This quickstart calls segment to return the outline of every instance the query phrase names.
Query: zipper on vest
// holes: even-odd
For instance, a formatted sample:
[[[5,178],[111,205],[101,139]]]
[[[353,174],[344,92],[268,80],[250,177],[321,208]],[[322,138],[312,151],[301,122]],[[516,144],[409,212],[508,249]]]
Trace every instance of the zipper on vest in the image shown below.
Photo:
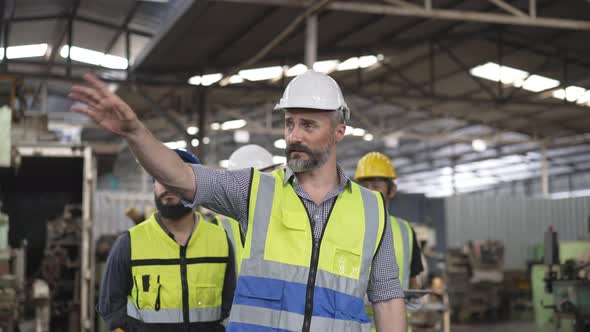
[[[136,307],[139,309],[141,309],[139,305],[139,290],[138,285],[135,274],[133,277],[133,278],[136,290],[136,298],[135,296],[136,303]]]
[[[186,246],[180,246],[180,270],[181,274],[182,296],[183,320],[185,324],[190,324],[189,311],[189,297],[188,299],[189,294],[187,276],[186,250]]]
[[[306,208],[306,210],[310,224],[312,235],[312,252],[310,264],[310,270],[308,278],[306,293],[304,317],[302,332],[309,332],[310,330],[313,308],[313,301],[317,271],[319,260],[319,256],[322,240],[330,218],[331,214],[336,202],[337,197],[333,202],[323,228],[320,236],[318,240],[315,240],[313,234],[313,224]]]
[[[158,311],[160,310],[160,291],[161,287],[160,280],[160,275],[158,275],[157,280],[158,286],[157,291],[157,295],[155,303],[155,310]]]
[[[306,292],[305,307],[305,311],[302,332],[309,332],[310,330],[311,319],[313,308],[313,300],[315,285],[315,281],[317,273],[317,267],[319,260],[319,255],[320,241],[313,240],[312,254]]]

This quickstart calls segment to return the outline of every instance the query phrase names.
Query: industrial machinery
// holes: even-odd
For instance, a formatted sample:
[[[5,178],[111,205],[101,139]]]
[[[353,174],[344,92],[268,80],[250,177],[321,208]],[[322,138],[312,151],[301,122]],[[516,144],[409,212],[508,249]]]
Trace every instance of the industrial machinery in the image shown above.
[[[535,265],[532,269],[533,298],[535,306],[535,319],[538,331],[578,332],[590,331],[590,241],[567,241],[559,242],[556,230],[550,227],[545,235],[544,250],[544,265]]]
[[[94,248],[92,218],[92,206],[96,168],[91,148],[83,146],[68,146],[52,143],[28,145],[14,141],[10,151],[10,167],[0,167],[0,197],[3,203],[2,210],[9,216],[10,233],[7,241],[13,252],[26,240],[27,246],[23,251],[26,256],[26,263],[19,263],[22,277],[14,282],[23,284],[24,293],[16,295],[21,304],[17,324],[28,324],[33,320],[37,331],[92,331],[94,327],[94,273]]]

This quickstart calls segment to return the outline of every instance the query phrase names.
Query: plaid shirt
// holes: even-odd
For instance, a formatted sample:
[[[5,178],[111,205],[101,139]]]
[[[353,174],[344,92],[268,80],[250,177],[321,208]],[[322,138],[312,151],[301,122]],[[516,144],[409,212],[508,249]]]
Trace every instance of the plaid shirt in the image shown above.
[[[234,218],[239,222],[243,233],[247,233],[248,219],[248,195],[251,183],[251,169],[246,169],[230,171],[226,170],[217,170],[199,165],[192,165],[196,178],[196,191],[193,202],[184,201],[184,205],[191,206],[201,205],[216,212]],[[396,263],[393,242],[393,237],[389,217],[387,219],[381,244],[373,260],[367,292],[368,297],[371,302],[385,301],[396,298],[403,298],[404,294],[398,279],[398,267]],[[312,220],[314,239],[318,240],[327,221],[331,207],[338,195],[350,188],[351,183],[349,178],[344,173],[341,167],[337,164],[337,170],[339,178],[339,183],[336,189],[326,195],[323,201],[318,206],[298,182],[297,177],[288,167],[286,170],[285,181],[290,181],[296,193],[302,200],[308,213]]]

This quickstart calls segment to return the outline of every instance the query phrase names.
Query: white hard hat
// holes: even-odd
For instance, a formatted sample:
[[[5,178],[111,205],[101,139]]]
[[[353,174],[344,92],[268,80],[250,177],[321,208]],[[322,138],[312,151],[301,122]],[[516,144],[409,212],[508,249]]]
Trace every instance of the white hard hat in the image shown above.
[[[228,161],[228,169],[232,170],[248,168],[254,168],[258,170],[266,169],[278,165],[273,162],[273,158],[270,152],[261,146],[253,144],[249,144],[236,149],[231,155]]]
[[[342,111],[346,122],[350,116],[350,111],[343,97],[341,90],[336,81],[329,76],[313,70],[309,70],[304,73],[297,76],[288,84],[281,99],[274,109],[277,110],[284,110],[292,108],[300,108],[337,111]]]

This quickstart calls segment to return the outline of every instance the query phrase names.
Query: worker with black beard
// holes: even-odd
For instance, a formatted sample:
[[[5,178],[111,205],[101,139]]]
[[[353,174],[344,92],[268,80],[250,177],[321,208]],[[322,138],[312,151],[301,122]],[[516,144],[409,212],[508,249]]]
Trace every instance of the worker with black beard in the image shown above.
[[[100,293],[97,310],[111,330],[138,331],[225,331],[221,321],[229,316],[235,285],[235,262],[231,245],[224,229],[208,222],[204,222],[200,214],[182,204],[180,195],[168,190],[158,182],[154,180],[154,194],[157,211],[146,220],[135,226],[117,239],[109,255]],[[199,164],[198,159],[190,152],[183,150],[175,150],[182,160],[191,164]]]

